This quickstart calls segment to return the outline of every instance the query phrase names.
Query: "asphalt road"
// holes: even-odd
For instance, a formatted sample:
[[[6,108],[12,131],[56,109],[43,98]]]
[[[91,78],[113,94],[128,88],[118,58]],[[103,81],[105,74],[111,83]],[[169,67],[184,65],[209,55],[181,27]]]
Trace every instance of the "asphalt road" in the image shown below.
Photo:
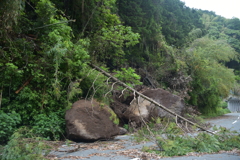
[[[142,146],[152,146],[156,145],[153,142],[141,143],[140,144],[133,141],[131,135],[120,136],[116,137],[114,141],[106,141],[91,143],[78,143],[71,146],[63,146],[57,151],[51,153],[55,158],[53,159],[58,159],[69,160],[74,159],[103,160],[128,160],[140,158],[144,153],[148,157],[153,157],[150,159],[171,160],[240,160],[240,156],[235,154],[231,152],[226,152],[219,154],[200,154],[192,156],[191,155],[179,157],[168,157],[170,158],[157,157],[157,155],[141,152]],[[216,118],[208,119],[207,122],[217,126],[221,126],[233,130],[240,132],[240,113],[230,113]],[[69,153],[63,151],[72,150],[78,146],[80,147],[76,151]]]
[[[214,125],[218,126],[222,126],[227,128],[228,129],[235,130],[239,132],[240,134],[240,113],[228,113],[230,114],[226,114],[222,116],[210,119],[207,119],[207,121]]]

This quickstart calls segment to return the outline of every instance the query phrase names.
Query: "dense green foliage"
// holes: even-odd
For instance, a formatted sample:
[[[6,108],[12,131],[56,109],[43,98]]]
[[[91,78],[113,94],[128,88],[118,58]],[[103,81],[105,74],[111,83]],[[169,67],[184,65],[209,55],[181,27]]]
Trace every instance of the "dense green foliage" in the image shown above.
[[[13,111],[12,113],[4,113],[4,112],[0,110],[0,123],[1,121],[0,126],[0,143],[5,142],[9,139],[9,135],[12,135],[15,130],[21,122],[21,118],[20,115]]]
[[[63,118],[59,118],[59,117],[63,117],[62,113],[51,112],[48,116],[45,114],[40,114],[35,117],[34,118],[35,122],[33,126],[33,133],[41,137],[45,137],[49,139],[49,140],[53,139],[54,140],[59,140],[60,138],[63,134],[62,127],[63,129],[65,124]]]
[[[135,73],[134,68],[133,70],[130,66],[128,69],[124,68],[121,68],[121,71],[115,71],[116,73],[114,76],[120,80],[128,85],[128,86],[133,87],[136,85],[140,85],[143,84],[139,81],[141,77]]]
[[[186,63],[188,67],[189,71],[188,71],[191,75],[193,79],[190,85],[194,88],[190,94],[191,97],[189,103],[196,105],[201,109],[202,113],[206,113],[211,114],[216,112],[216,106],[218,106],[221,101],[221,97],[227,97],[230,91],[233,87],[235,81],[235,77],[234,72],[221,64],[235,58],[237,54],[231,46],[222,40],[213,40],[206,37],[195,40],[188,48],[185,53],[185,60],[187,59]]]
[[[132,86],[142,84],[157,87],[168,88],[183,97],[191,105],[198,106],[201,112],[205,114],[212,114],[218,111],[218,107],[222,99],[228,96],[229,91],[235,86],[236,80],[239,80],[240,67],[238,60],[240,49],[240,22],[238,18],[227,19],[219,16],[212,12],[197,10],[186,7],[183,1],[177,0],[75,0],[68,1],[51,0],[1,0],[0,5],[0,115],[7,120],[8,128],[5,121],[0,122],[1,129],[0,140],[10,136],[17,127],[25,125],[30,126],[37,135],[52,139],[60,139],[64,133],[64,112],[77,100],[83,98],[95,98],[108,104],[108,99],[104,95],[110,90],[106,84],[107,78],[88,66],[90,62],[104,66],[110,72],[115,72],[116,76]],[[14,119],[11,114],[19,115]]]

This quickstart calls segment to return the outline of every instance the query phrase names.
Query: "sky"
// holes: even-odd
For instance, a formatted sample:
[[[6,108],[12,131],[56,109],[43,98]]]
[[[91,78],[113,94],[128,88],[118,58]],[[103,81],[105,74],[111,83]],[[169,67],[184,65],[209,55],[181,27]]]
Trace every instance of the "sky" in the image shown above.
[[[205,10],[214,11],[216,14],[226,18],[232,19],[231,18],[235,17],[240,19],[240,0],[180,0],[186,3],[185,4],[185,5],[191,8],[193,8]]]

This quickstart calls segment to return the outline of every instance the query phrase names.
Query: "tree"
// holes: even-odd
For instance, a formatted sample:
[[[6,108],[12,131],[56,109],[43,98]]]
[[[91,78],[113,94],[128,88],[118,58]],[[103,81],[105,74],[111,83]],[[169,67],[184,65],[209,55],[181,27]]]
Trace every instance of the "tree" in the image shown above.
[[[76,24],[73,24],[73,30],[78,37],[87,38],[90,40],[89,53],[92,61],[106,63],[109,68],[110,66],[113,70],[116,67],[121,67],[121,65],[125,63],[124,55],[125,55],[123,48],[127,48],[134,45],[138,43],[139,35],[140,34],[132,32],[131,27],[122,25],[119,17],[116,13],[116,0],[93,0],[87,1],[83,0],[77,1],[79,0],[75,0],[71,1],[68,1],[67,9],[70,15],[76,20]]]
[[[221,99],[219,98],[224,98],[228,96],[229,92],[234,85],[235,81],[235,76],[233,70],[228,68],[224,66],[224,62],[227,62],[236,58],[237,53],[235,51],[226,41],[220,40],[212,40],[207,37],[203,37],[194,41],[185,52],[185,56],[186,60],[185,62],[189,69],[188,73],[192,76],[193,80],[191,84],[192,88],[192,92],[190,92],[191,99],[190,97],[189,103],[193,105],[197,105],[202,112],[206,114],[214,114],[219,103]]]
[[[1,80],[0,84],[3,96],[1,100],[2,104],[1,109],[6,112],[10,110],[15,111],[20,114],[22,120],[22,124],[28,125],[34,123],[34,116],[35,116],[41,113],[47,114],[53,111],[66,109],[68,105],[68,95],[72,91],[67,88],[73,82],[78,81],[81,77],[81,72],[86,66],[89,56],[86,49],[89,44],[88,40],[84,39],[81,39],[75,42],[72,41],[72,30],[68,23],[68,21],[55,6],[50,0],[38,0],[36,1],[31,1],[31,8],[25,7],[22,11],[21,15],[18,20],[11,33],[1,39],[1,46],[0,50],[1,54],[0,62],[1,72],[0,76]],[[72,100],[76,101],[76,95]],[[0,31],[4,31],[2,27]]]

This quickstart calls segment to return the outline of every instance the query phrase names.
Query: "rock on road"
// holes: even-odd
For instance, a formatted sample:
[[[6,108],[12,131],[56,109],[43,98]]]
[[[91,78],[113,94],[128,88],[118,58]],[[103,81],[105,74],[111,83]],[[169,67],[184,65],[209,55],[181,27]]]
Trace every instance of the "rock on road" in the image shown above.
[[[78,143],[73,146],[62,146],[59,150],[52,153],[56,159],[70,160],[72,159],[76,160],[80,159],[97,160],[127,160],[136,159],[140,160],[142,154],[146,154],[151,157],[151,159],[169,160],[240,160],[240,155],[237,155],[230,152],[226,152],[217,154],[200,154],[197,156],[170,157],[166,158],[158,157],[149,153],[145,153],[141,152],[142,146],[151,146],[156,145],[152,142],[136,143],[132,140],[130,135],[126,135],[124,136],[120,136],[116,137],[114,141],[106,141],[91,143]],[[207,122],[217,126],[221,126],[233,130],[240,132],[240,113],[231,113],[215,118],[207,119]],[[70,150],[76,146],[76,145],[80,146],[78,150],[71,153],[64,152],[64,150]]]

